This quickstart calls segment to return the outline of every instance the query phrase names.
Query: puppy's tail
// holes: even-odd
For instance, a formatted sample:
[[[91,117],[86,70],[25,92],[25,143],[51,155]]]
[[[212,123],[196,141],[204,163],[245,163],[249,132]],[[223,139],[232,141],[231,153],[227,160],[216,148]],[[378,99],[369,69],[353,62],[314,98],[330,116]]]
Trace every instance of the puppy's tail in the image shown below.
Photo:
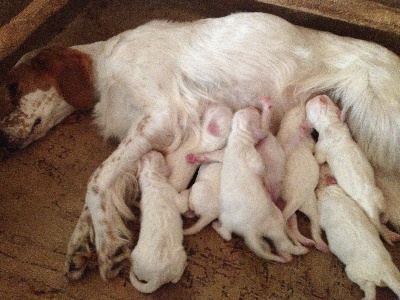
[[[296,85],[296,97],[303,99],[313,95],[326,92],[339,104],[354,137],[372,163],[386,170],[400,170],[400,156],[398,152],[400,141],[400,58],[388,50],[378,45],[358,40],[346,39],[346,43],[321,36],[321,40],[323,51],[320,55],[325,56],[324,65],[319,66],[314,74],[308,75],[306,79]]]
[[[157,290],[161,285],[157,278],[153,278],[153,279],[145,283],[139,280],[138,279],[132,270],[130,273],[130,280],[132,285],[139,291],[143,293],[151,293]]]

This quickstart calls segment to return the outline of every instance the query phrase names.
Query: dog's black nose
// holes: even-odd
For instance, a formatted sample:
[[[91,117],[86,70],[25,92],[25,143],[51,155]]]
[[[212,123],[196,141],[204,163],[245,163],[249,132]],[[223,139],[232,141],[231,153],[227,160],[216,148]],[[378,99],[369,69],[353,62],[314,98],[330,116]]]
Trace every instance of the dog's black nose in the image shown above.
[[[15,151],[15,149],[16,147],[10,142],[8,137],[7,136],[4,132],[0,130],[0,148],[3,148],[9,152]]]

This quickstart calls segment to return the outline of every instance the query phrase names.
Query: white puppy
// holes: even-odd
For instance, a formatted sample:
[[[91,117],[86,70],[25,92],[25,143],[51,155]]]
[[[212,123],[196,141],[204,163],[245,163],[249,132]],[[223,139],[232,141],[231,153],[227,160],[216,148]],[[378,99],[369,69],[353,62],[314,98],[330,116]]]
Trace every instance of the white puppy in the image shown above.
[[[313,154],[315,143],[307,128],[302,127],[306,116],[305,107],[304,103],[300,103],[289,111],[282,120],[280,128],[277,135],[278,140],[286,150],[286,168],[283,183],[282,198],[287,203],[283,211],[283,216],[286,221],[290,220],[291,226],[291,238],[307,246],[314,246],[321,251],[327,252],[328,248],[322,239],[316,197],[314,191],[318,183],[319,171],[319,166]],[[309,218],[311,225],[311,233],[313,241],[305,237],[298,231],[295,216],[297,210],[301,211]],[[297,136],[303,131],[303,138],[300,140]],[[297,145],[293,145],[295,139]]]
[[[220,212],[220,176],[222,165],[222,163],[216,162],[212,163],[201,165],[195,182],[191,188],[188,201],[189,205],[189,209],[193,211],[200,218],[197,222],[189,228],[184,230],[184,235],[191,235],[197,233],[214,220],[217,219]]]
[[[322,174],[320,184],[316,192],[318,197],[321,216],[321,224],[326,233],[330,249],[346,266],[345,271],[350,280],[358,284],[365,293],[365,300],[375,300],[376,286],[387,286],[394,291],[397,296],[400,297],[400,273],[380,239],[378,232],[365,213],[355,201],[349,197],[339,185],[335,184],[330,185],[326,182],[331,182],[331,176],[324,171],[321,171]]]
[[[175,189],[168,182],[167,177],[170,172],[169,168],[165,160],[161,154],[152,150],[141,159],[141,170],[139,180],[142,196],[140,204],[141,210],[141,225],[138,243],[132,252],[131,256],[132,260],[132,266],[130,274],[130,279],[133,286],[142,293],[150,293],[154,291],[164,284],[170,282],[175,283],[179,281],[185,269],[187,256],[183,247],[183,239],[182,222],[180,213],[186,210],[186,208],[179,208],[175,201],[180,197]],[[143,279],[146,283],[139,281]]]
[[[194,129],[189,131],[187,139],[176,149],[172,152],[167,154],[166,158],[167,162],[171,169],[171,174],[168,181],[180,192],[187,188],[199,165],[188,163],[186,157],[189,152],[193,152],[197,153],[202,152],[209,152],[220,149],[226,144],[226,141],[230,131],[231,121],[233,113],[231,109],[226,106],[208,102],[201,118],[201,127],[200,132],[196,132]]]
[[[341,113],[339,109],[328,96],[317,96],[307,102],[306,106],[307,118],[318,132],[319,136],[316,146],[316,156],[317,160],[320,164],[327,162],[332,170],[332,172],[340,186],[344,189],[346,193],[360,205],[373,222],[384,239],[390,244],[394,241],[398,240],[400,236],[391,231],[381,223],[380,216],[385,212],[386,208],[385,200],[381,191],[376,185],[374,171],[367,158],[361,150],[358,144],[355,143],[347,126],[340,118]]]
[[[285,234],[283,217],[281,212],[272,201],[270,196],[266,191],[263,184],[262,177],[265,171],[265,167],[261,157],[254,146],[266,135],[261,125],[261,116],[255,108],[246,108],[235,113],[232,122],[232,130],[225,150],[221,172],[221,211],[218,222],[213,222],[213,228],[226,240],[230,240],[233,232],[243,237],[248,247],[256,254],[264,259],[282,262],[291,261],[291,254],[299,255],[307,253],[307,249],[301,246],[294,246]],[[262,237],[268,237],[275,245],[278,255],[272,253],[268,243]]]

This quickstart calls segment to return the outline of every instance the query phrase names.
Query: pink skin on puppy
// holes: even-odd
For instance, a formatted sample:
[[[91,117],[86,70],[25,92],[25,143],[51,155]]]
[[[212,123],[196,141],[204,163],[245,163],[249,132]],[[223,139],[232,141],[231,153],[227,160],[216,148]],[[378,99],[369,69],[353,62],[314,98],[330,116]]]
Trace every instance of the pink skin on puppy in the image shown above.
[[[307,102],[306,107],[307,118],[319,134],[318,141],[316,145],[315,155],[319,164],[328,163],[339,186],[343,188],[348,195],[362,207],[387,243],[392,244],[396,241],[400,240],[400,236],[394,232],[390,231],[385,225],[381,223],[381,216],[386,212],[386,203],[382,191],[376,186],[374,170],[365,155],[354,141],[348,127],[340,118],[340,112],[338,108],[328,96],[317,96]]]
[[[171,169],[171,175],[169,178],[169,182],[180,192],[187,188],[199,165],[188,163],[186,157],[189,152],[199,153],[202,152],[211,152],[220,149],[225,146],[228,135],[229,135],[233,113],[227,106],[211,103],[207,104],[201,119],[201,128],[199,128],[199,132],[194,131],[190,131],[187,139],[173,151],[167,154],[166,158],[167,162]]]

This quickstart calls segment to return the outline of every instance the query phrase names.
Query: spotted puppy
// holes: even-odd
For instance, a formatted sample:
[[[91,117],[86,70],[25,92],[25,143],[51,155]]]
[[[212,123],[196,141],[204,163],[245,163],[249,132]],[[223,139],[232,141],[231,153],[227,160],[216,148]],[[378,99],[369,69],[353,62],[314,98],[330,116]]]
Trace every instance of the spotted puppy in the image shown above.
[[[169,168],[161,154],[152,150],[141,159],[141,170],[139,179],[142,196],[140,203],[141,213],[141,225],[138,243],[131,254],[132,264],[130,275],[130,279],[133,286],[142,293],[150,293],[156,290],[162,285],[169,282],[175,283],[179,281],[183,273],[187,263],[187,256],[182,245],[183,241],[182,222],[180,213],[185,211],[187,208],[179,208],[176,201],[179,197],[178,193],[168,182],[167,176],[169,176],[170,172]]]
[[[381,215],[385,213],[386,205],[384,197],[381,190],[376,185],[374,171],[367,158],[361,150],[359,146],[355,143],[347,126],[341,119],[341,113],[339,109],[328,96],[321,95],[309,100],[306,105],[307,118],[319,134],[315,155],[320,164],[327,162],[332,170],[332,172],[340,186],[344,189],[346,193],[360,205],[373,222],[384,239],[390,244],[400,239],[400,235],[391,231],[381,223]]]
[[[345,191],[337,184],[332,183],[332,176],[326,166],[322,169],[320,183],[316,192],[318,198],[321,217],[321,226],[325,230],[331,252],[337,256],[346,266],[345,271],[350,280],[359,285],[365,294],[364,300],[374,300],[376,293],[376,286],[387,286],[400,298],[400,272],[394,264],[390,255],[381,241],[376,227],[371,223],[369,218],[357,203],[347,195]]]

